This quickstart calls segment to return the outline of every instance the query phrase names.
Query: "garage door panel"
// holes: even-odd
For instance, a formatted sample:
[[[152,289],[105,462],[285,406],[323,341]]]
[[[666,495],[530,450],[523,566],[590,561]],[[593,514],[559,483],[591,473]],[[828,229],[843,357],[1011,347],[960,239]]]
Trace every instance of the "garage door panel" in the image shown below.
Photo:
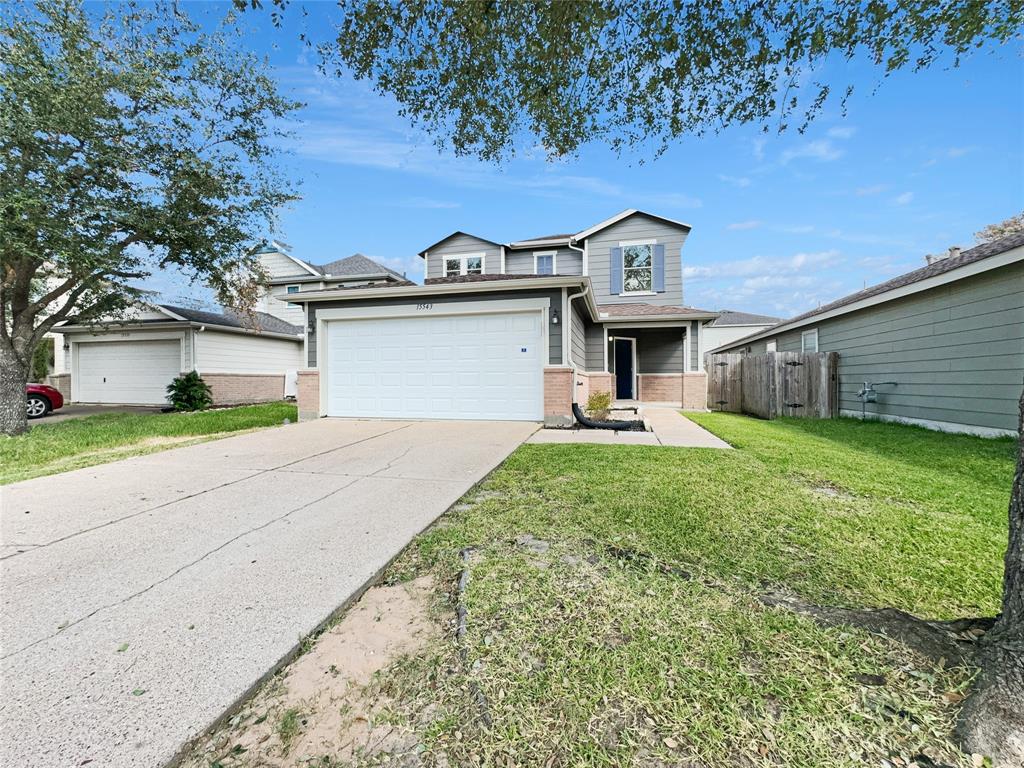
[[[166,340],[140,341],[82,342],[76,344],[77,382],[77,400],[84,402],[130,404],[166,404],[166,386],[181,373],[181,340]]]
[[[413,418],[538,420],[543,417],[543,325],[541,312],[438,317],[391,318],[328,321],[326,328],[328,415],[339,416]]]

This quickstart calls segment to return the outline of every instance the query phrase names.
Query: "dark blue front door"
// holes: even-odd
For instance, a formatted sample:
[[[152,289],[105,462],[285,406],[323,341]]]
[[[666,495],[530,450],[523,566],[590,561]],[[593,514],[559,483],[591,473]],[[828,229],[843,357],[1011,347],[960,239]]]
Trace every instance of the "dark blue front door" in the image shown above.
[[[632,340],[615,339],[615,348],[616,394],[616,399],[633,399],[633,344]]]

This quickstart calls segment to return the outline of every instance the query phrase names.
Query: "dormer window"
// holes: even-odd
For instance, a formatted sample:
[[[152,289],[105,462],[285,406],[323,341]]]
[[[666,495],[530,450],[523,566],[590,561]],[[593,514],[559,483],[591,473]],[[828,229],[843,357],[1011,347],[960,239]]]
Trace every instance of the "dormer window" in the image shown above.
[[[534,252],[535,265],[534,274],[541,275],[552,275],[556,274],[556,251]]]
[[[449,257],[444,260],[444,277],[466,275],[483,274],[483,268],[484,254],[469,254],[461,257]]]
[[[653,244],[642,244],[626,245],[622,247],[623,257],[623,293],[652,293],[653,279]]]

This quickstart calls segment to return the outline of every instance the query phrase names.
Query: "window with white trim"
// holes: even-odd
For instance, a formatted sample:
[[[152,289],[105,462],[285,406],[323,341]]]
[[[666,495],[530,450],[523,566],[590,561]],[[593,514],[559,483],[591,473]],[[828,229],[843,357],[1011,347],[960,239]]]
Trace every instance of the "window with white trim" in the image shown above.
[[[289,294],[297,293],[301,290],[299,285],[287,285],[286,288],[286,293]],[[292,302],[288,302],[288,305],[294,307],[301,306]]]
[[[772,339],[766,342],[766,347],[765,351],[773,353],[777,351],[777,339]]]
[[[623,293],[651,293],[653,288],[653,244],[635,244],[622,247],[623,259]]]
[[[444,276],[470,275],[483,273],[484,254],[470,254],[459,257],[449,257],[444,259]]]
[[[552,275],[556,274],[556,251],[546,251],[544,252],[535,252],[534,257],[535,261],[534,274],[541,275]]]
[[[818,352],[818,329],[810,329],[812,330],[804,331],[801,335],[801,351],[805,353]]]

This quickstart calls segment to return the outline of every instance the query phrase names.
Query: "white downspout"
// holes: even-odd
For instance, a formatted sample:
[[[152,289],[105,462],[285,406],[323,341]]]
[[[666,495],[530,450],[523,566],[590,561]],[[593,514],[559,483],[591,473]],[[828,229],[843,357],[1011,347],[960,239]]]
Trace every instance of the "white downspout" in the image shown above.
[[[576,391],[577,386],[576,375],[577,377],[576,367],[572,355],[572,300],[587,296],[590,291],[589,281],[584,287],[582,291],[572,294],[567,297],[566,304],[569,316],[566,320],[569,328],[569,342],[567,346],[566,360],[573,371],[572,403],[577,404],[577,399]]]

